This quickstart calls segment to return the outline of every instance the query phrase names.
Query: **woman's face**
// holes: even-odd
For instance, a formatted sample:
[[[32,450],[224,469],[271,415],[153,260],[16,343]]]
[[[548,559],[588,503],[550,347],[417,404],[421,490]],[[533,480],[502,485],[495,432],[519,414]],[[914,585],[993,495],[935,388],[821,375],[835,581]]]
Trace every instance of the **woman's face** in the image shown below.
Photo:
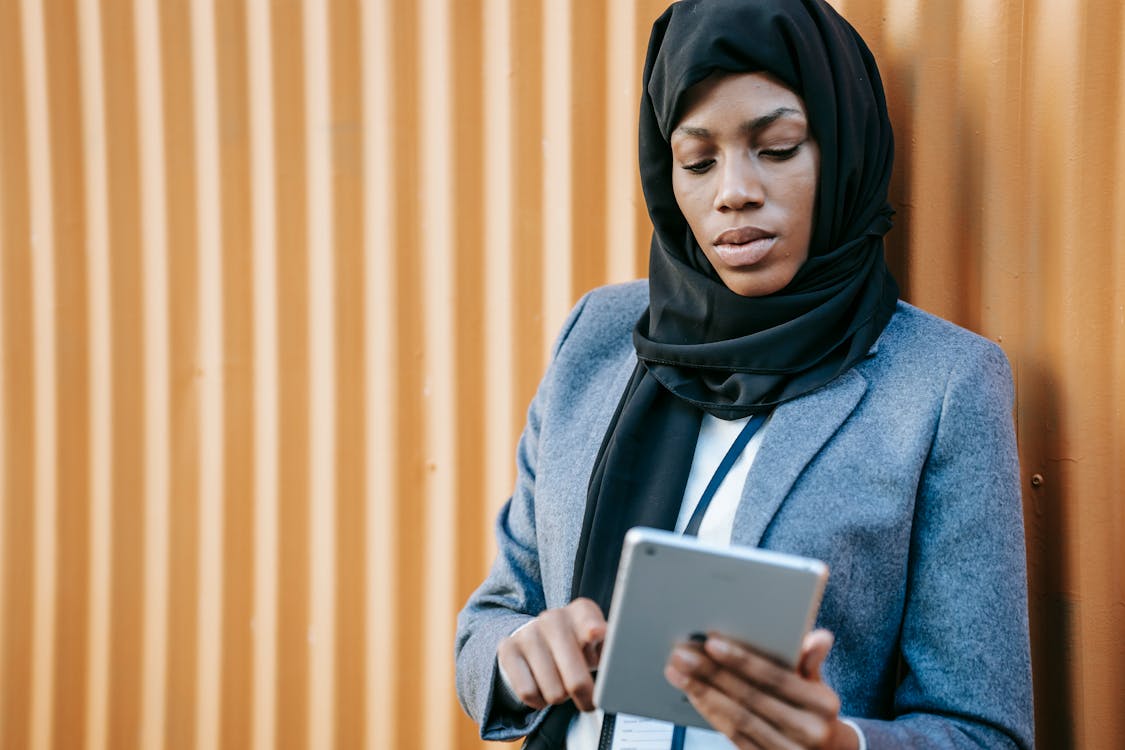
[[[767,295],[785,288],[808,257],[819,172],[819,148],[810,133],[803,100],[766,73],[712,75],[686,92],[685,112],[671,136],[674,196],[697,242],[725,285],[737,294],[750,297]]]

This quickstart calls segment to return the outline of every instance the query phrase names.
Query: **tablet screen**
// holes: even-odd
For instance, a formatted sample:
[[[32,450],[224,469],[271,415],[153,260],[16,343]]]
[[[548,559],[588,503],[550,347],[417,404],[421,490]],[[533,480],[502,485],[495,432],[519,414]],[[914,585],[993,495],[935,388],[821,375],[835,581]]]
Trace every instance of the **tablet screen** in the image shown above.
[[[720,632],[787,666],[795,666],[803,637],[813,624],[827,575],[827,567],[819,560],[735,545],[723,547],[657,529],[633,528],[626,536],[611,606],[606,641],[595,684],[595,704],[606,712],[632,714],[690,726],[710,728],[681,692],[666,681],[662,672],[674,645],[709,632]]]

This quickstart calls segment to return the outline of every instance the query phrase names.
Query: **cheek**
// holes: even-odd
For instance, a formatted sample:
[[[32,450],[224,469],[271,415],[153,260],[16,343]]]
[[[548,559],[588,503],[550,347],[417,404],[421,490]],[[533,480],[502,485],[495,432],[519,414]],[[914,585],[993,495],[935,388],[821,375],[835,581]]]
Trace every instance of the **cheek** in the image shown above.
[[[819,182],[819,168],[820,162],[818,150],[814,150],[810,155],[810,163],[805,173],[804,187],[803,192],[805,209],[810,235],[814,224]]]
[[[805,175],[800,178],[793,180],[787,199],[791,219],[794,230],[806,235],[811,235],[814,222],[817,183],[815,178]]]
[[[710,204],[707,194],[705,181],[697,177],[690,181],[673,177],[673,190],[677,205],[692,231],[697,237],[706,218]]]
[[[800,211],[802,218],[802,224],[810,234],[814,224],[814,217],[816,201],[816,187],[815,183],[810,183],[802,193],[800,197]]]

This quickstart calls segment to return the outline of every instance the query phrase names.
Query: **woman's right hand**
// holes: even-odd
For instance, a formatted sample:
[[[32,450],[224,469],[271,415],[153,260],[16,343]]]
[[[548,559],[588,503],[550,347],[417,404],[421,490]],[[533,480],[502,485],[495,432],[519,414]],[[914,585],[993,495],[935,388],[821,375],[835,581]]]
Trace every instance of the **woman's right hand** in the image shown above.
[[[566,606],[547,610],[500,642],[497,653],[499,664],[517,698],[531,708],[538,709],[572,700],[580,711],[593,711],[593,680],[591,671],[597,667],[606,630],[606,620],[599,606],[591,599],[579,597]]]

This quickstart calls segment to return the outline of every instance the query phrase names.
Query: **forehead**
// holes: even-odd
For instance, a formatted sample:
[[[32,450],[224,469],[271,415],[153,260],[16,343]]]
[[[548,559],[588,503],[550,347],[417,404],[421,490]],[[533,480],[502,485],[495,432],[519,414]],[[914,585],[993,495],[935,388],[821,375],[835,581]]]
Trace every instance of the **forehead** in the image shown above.
[[[729,117],[746,120],[781,111],[785,119],[807,120],[807,112],[803,100],[794,92],[768,73],[723,73],[713,74],[694,85],[685,92],[681,108],[682,114],[675,129],[707,127],[710,121]]]

